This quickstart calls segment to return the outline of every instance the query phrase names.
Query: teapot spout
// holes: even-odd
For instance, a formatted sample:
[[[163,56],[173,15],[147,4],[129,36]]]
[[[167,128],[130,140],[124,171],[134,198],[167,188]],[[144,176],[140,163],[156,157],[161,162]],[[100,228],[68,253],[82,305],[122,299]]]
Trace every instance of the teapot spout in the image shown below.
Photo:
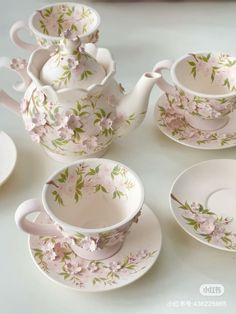
[[[144,119],[147,109],[149,101],[150,94],[153,87],[156,82],[160,79],[161,75],[155,72],[145,72],[141,77],[132,91],[128,94],[123,97],[117,109],[117,116],[121,118],[123,122],[117,130],[116,132],[117,136],[122,136],[134,129],[140,125]]]

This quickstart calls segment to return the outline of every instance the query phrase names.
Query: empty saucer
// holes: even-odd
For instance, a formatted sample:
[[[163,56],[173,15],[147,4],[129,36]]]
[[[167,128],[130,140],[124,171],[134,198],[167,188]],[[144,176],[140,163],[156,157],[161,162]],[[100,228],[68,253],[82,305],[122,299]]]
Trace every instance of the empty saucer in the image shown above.
[[[0,132],[0,143],[1,147],[0,156],[0,185],[1,185],[6,181],[13,171],[15,167],[17,156],[16,146],[15,145],[13,141],[5,132],[1,131]]]
[[[174,97],[168,94],[163,94],[158,100],[155,107],[155,120],[161,132],[173,140],[179,143],[192,148],[211,150],[228,148],[236,146],[236,111],[232,112],[229,116],[229,122],[222,128],[218,130],[214,131],[207,131],[199,130],[194,128],[186,121],[185,116],[185,112],[177,101]]]
[[[223,159],[211,160],[199,163],[186,170],[179,175],[173,185],[170,194],[170,204],[173,215],[178,223],[189,235],[203,243],[218,249],[229,251],[236,251],[236,179],[236,160]]]
[[[91,292],[106,291],[122,287],[131,283],[145,274],[155,262],[159,255],[161,249],[162,237],[161,229],[158,219],[147,205],[144,205],[138,223],[132,226],[130,233],[120,251],[108,259],[96,261],[89,261],[78,256],[73,252],[67,239],[51,237],[29,236],[29,245],[32,258],[40,270],[50,279],[69,288],[73,288],[79,291],[87,291]],[[46,214],[40,213],[35,222],[44,223],[52,223]]]

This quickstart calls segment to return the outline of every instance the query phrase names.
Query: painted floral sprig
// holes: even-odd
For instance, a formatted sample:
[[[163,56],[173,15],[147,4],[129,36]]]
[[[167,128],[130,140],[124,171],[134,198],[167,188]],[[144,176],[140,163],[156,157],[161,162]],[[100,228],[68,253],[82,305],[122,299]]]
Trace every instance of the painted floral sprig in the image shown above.
[[[194,128],[186,121],[183,108],[183,104],[180,102],[179,104],[177,99],[166,93],[166,105],[159,106],[160,116],[159,122],[161,126],[166,128],[171,131],[171,134],[180,141],[189,141],[194,142],[200,146],[206,145],[210,143],[214,143],[219,142],[220,146],[225,146],[230,144],[234,141],[236,141],[236,132],[223,132],[222,130],[216,131],[206,131],[198,130]]]
[[[51,192],[55,202],[60,206],[64,206],[64,201],[63,199],[66,194],[70,195],[75,201],[76,203],[80,201],[85,191],[93,193],[105,193],[109,195],[114,199],[126,198],[128,197],[127,192],[135,186],[133,181],[128,178],[127,173],[127,169],[118,165],[111,168],[110,169],[102,165],[98,165],[93,168],[84,163],[83,162],[80,166],[73,170],[69,174],[69,169],[67,168],[58,174],[57,178],[46,183],[54,187]]]
[[[228,54],[220,54],[216,57],[210,53],[206,54],[200,54],[188,53],[194,58],[190,61],[187,61],[191,69],[191,74],[195,79],[199,72],[203,73],[207,78],[208,76],[212,83],[217,80],[217,83],[223,86],[226,86],[230,92],[236,91],[235,67],[236,63],[236,59]]]
[[[78,9],[74,6],[63,4],[64,5],[59,5],[55,7],[50,7],[43,10],[37,10],[41,17],[39,20],[39,26],[41,30],[44,34],[55,33],[55,35],[60,36],[63,32],[64,29],[69,28],[73,33],[78,33],[79,24],[83,34],[84,33],[87,32],[90,24],[93,19],[89,20],[92,13],[88,8],[82,7]]]
[[[51,270],[56,272],[60,276],[66,281],[70,281],[73,285],[83,288],[89,285],[96,286],[94,285],[108,286],[117,285],[120,280],[124,280],[126,276],[141,271],[145,266],[143,263],[148,259],[152,258],[156,255],[157,251],[149,251],[145,249],[136,252],[132,252],[122,259],[115,259],[111,261],[96,261],[98,260],[88,261],[81,258],[75,254],[71,248],[70,243],[66,242],[65,239],[61,240],[56,238],[45,237],[41,237],[39,243],[36,248],[33,249],[35,259],[39,265],[45,272],[50,273]]]
[[[219,216],[215,213],[201,204],[193,202],[191,203],[186,202],[182,204],[175,195],[171,194],[171,198],[179,204],[179,208],[183,210],[183,214],[182,216],[188,225],[192,226],[196,233],[209,243],[217,244],[222,246],[228,249],[236,250],[236,233],[232,231],[229,227],[233,220],[233,218]]]

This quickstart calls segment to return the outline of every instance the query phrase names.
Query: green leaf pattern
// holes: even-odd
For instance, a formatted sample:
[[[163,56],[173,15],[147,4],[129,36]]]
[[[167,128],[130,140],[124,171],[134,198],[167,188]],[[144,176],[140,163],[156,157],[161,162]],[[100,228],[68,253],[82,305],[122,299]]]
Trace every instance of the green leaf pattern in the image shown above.
[[[114,137],[121,127],[127,127],[126,122],[130,125],[140,118],[140,114],[131,114],[127,121],[117,113],[116,107],[110,103],[110,99],[119,99],[120,95],[120,87],[116,84],[113,90],[109,92],[105,90],[101,93],[91,94],[90,93],[81,95],[81,97],[66,105],[57,102],[53,103],[47,98],[45,94],[36,88],[32,89],[32,94],[27,95],[25,99],[23,99],[22,104],[26,104],[22,113],[26,128],[30,127],[29,131],[33,141],[36,141],[42,145],[51,152],[61,156],[68,155],[75,157],[79,157],[96,153],[105,149],[110,145]],[[66,65],[64,74],[62,76],[64,81],[70,78],[70,69]],[[36,127],[31,127],[36,119],[36,116],[41,116],[37,123]],[[68,122],[70,117],[75,123]]]
[[[176,97],[166,94],[165,104],[158,106],[159,118],[158,122],[160,126],[164,128],[169,134],[177,140],[189,143],[190,142],[195,144],[199,146],[205,146],[216,143],[223,147],[231,144],[236,143],[236,132],[225,133],[221,130],[213,131],[206,131],[198,130],[194,128],[186,121],[182,103],[177,100]],[[225,99],[220,99],[221,103],[225,103]]]
[[[72,286],[82,288],[80,289],[96,286],[104,287],[107,286],[115,286],[124,281],[126,277],[141,271],[144,269],[147,264],[147,260],[155,258],[158,253],[157,251],[149,251],[145,249],[134,252],[130,252],[125,258],[109,261],[110,260],[98,261],[97,260],[89,261],[85,260],[76,255],[69,245],[65,240],[57,238],[48,238],[46,239],[38,237],[35,241],[33,250],[34,257],[37,263],[42,270],[47,273],[59,276],[61,281],[69,281]]]
[[[65,206],[64,199],[64,194],[67,189],[67,185],[72,185],[71,196],[77,204],[83,196],[83,190],[88,188],[94,193],[104,193],[114,199],[128,198],[128,192],[135,187],[134,182],[129,178],[127,169],[121,165],[117,165],[113,167],[109,170],[105,165],[99,164],[92,168],[87,164],[83,163],[80,167],[69,169],[67,168],[59,173],[54,181],[47,182],[53,187],[51,192],[55,202],[61,206]]]
[[[82,5],[76,7],[70,4],[65,4],[61,5],[53,6],[39,11],[40,15],[39,24],[39,29],[45,34],[53,36],[60,36],[64,30],[69,29],[73,32],[77,33],[82,34],[89,31],[91,26],[93,25],[94,19],[92,16],[92,13],[89,8],[87,8]]]
[[[235,71],[236,65],[236,59],[231,56],[227,54],[212,55],[211,53],[206,54],[188,54],[192,57],[191,61],[188,61],[188,65],[190,66],[190,76],[191,74],[195,80],[199,72],[205,73],[205,77],[208,77],[212,84],[216,78],[221,81],[220,84],[222,86],[226,86],[229,92],[233,92],[236,91]],[[221,79],[222,73],[225,75]]]
[[[236,250],[236,235],[231,227],[234,218],[228,217],[223,217],[218,215],[208,208],[204,207],[202,204],[193,202],[191,203],[187,202],[183,203],[174,195],[172,193],[171,198],[179,204],[179,208],[182,212],[182,216],[185,221],[185,223],[192,227],[197,235],[204,240],[209,243],[216,244],[222,247],[226,248],[230,250]]]

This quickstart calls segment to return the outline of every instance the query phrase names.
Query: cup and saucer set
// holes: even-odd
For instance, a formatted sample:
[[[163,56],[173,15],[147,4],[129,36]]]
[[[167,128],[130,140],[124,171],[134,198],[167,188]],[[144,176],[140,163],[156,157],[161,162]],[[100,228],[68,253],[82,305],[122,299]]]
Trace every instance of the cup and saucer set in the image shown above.
[[[236,106],[236,59],[228,54],[207,52],[201,53],[190,53],[173,63],[168,60],[158,62],[151,71],[144,73],[130,92],[126,93],[123,86],[115,80],[115,62],[109,50],[96,45],[99,35],[100,16],[94,9],[82,4],[65,2],[49,5],[33,12],[27,23],[18,20],[10,29],[10,38],[15,45],[30,51],[29,61],[18,58],[0,57],[0,65],[16,72],[22,81],[12,86],[15,90],[25,92],[20,105],[4,91],[0,90],[0,102],[23,118],[25,126],[33,141],[39,143],[50,157],[66,165],[48,178],[43,186],[41,199],[30,199],[20,204],[15,212],[15,220],[18,227],[29,235],[29,249],[34,263],[47,277],[55,282],[80,291],[105,291],[121,287],[131,283],[146,273],[156,261],[161,250],[162,234],[159,220],[144,201],[145,197],[142,182],[135,172],[120,162],[102,158],[115,138],[122,136],[138,127],[145,117],[152,88],[156,85],[165,92],[158,100],[155,109],[155,120],[162,133],[181,144],[200,149],[220,149],[234,146],[236,141],[235,116],[233,111]],[[170,205],[173,215],[180,226],[190,235],[205,244],[228,251],[236,250],[236,230],[234,208],[236,204],[233,168],[236,172],[236,160],[211,160],[194,166],[186,170],[175,180],[170,193]],[[14,157],[4,180],[11,174],[16,161],[16,150],[13,143],[5,150]],[[29,44],[18,37],[21,29],[28,31],[35,39],[37,44]],[[174,87],[165,81],[161,72],[169,68]],[[34,221],[28,217],[32,213],[38,213]]]
[[[211,150],[227,148],[236,146],[236,114],[234,110],[236,107],[236,58],[226,53],[222,53],[205,52],[203,53],[190,53],[182,57],[173,63],[169,60],[164,60],[160,62],[155,66],[154,70],[160,73],[164,70],[169,70],[174,85],[173,86],[161,78],[157,84],[166,93],[158,99],[155,109],[155,120],[161,132],[162,132],[171,139],[181,144],[194,148]]]

